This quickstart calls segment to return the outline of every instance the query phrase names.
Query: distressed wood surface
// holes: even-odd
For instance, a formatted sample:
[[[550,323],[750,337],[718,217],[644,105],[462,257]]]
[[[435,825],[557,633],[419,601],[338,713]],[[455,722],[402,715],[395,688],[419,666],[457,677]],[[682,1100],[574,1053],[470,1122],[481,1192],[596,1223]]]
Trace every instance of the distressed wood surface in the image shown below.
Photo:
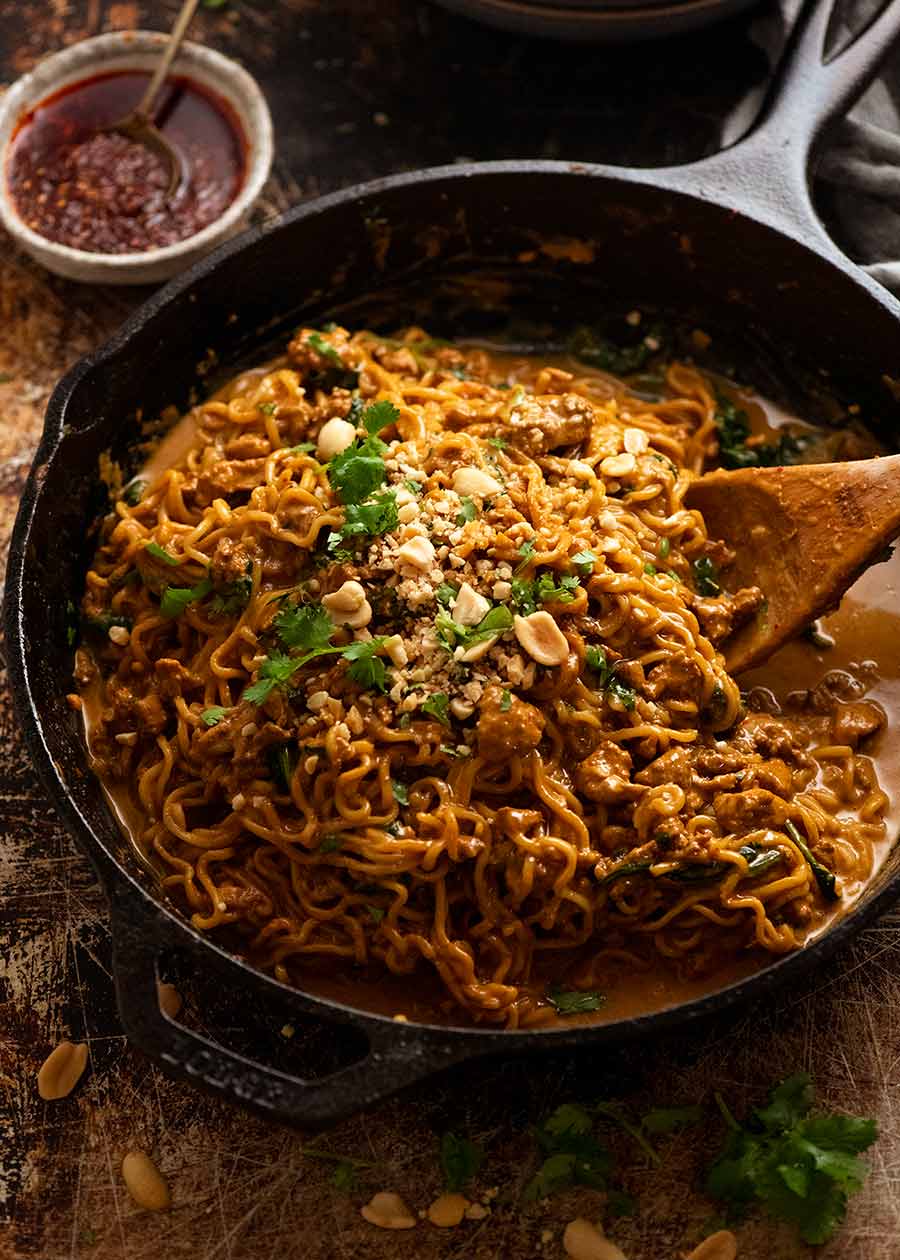
[[[181,1260],[356,1260],[491,1260],[562,1256],[561,1229],[575,1215],[602,1216],[602,1195],[574,1189],[526,1210],[517,1198],[537,1159],[529,1126],[561,1101],[614,1097],[630,1108],[708,1100],[718,1088],[737,1112],[761,1098],[770,1082],[798,1069],[813,1072],[823,1103],[877,1117],[881,1131],[865,1190],[853,1201],[844,1231],[823,1253],[832,1260],[895,1260],[900,1253],[900,1025],[900,917],[890,914],[800,989],[638,1048],[475,1065],[426,1083],[315,1140],[317,1149],[366,1161],[353,1192],[331,1185],[332,1163],[305,1153],[312,1141],[172,1082],[126,1045],[114,1009],[106,906],[87,862],[53,817],[24,755],[4,682],[0,687],[0,1258],[14,1260]],[[713,32],[627,54],[516,41],[407,0],[259,0],[201,12],[195,34],[242,59],[260,77],[273,107],[278,138],[278,164],[259,213],[272,214],[305,196],[388,171],[463,157],[556,156],[649,164],[686,158],[715,147],[725,113],[762,82],[766,61],[741,19]],[[112,330],[141,295],[54,282],[0,241],[0,537],[5,547],[49,392],[64,368]],[[709,1126],[665,1142],[656,1168],[621,1135],[612,1135],[624,1187],[638,1199],[637,1215],[609,1226],[630,1260],[671,1260],[702,1234],[713,1209],[700,1191],[703,1167],[723,1136],[711,1112]],[[418,1211],[439,1191],[438,1135],[451,1128],[484,1143],[490,1155],[476,1186],[492,1205],[485,1220],[443,1233],[424,1223],[407,1234],[385,1234],[362,1222],[357,1208],[377,1189],[395,1189]],[[43,53],[104,29],[168,24],[176,4],[0,2],[0,69],[7,82]],[[34,1074],[49,1049],[64,1037],[90,1044],[90,1072],[74,1095],[56,1104],[39,1101]],[[118,1169],[130,1147],[150,1152],[171,1183],[174,1209],[163,1217],[140,1212],[129,1201]],[[739,1230],[741,1260],[797,1260],[813,1254],[786,1230],[753,1219]],[[758,29],[765,44],[778,45],[781,19],[768,8]],[[226,1022],[240,1023],[240,1000]]]

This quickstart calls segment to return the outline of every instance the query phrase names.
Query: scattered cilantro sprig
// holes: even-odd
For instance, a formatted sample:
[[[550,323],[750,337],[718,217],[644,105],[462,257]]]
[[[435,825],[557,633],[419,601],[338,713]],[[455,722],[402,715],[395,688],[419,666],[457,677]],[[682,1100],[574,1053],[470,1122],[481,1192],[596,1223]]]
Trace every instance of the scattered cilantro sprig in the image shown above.
[[[512,589],[511,594],[512,600],[521,615],[528,615],[536,610],[539,605],[554,602],[567,603],[573,601],[579,584],[579,578],[572,574],[562,575],[557,583],[554,573],[543,573],[538,579],[530,580],[514,576],[511,585]]]
[[[485,1151],[477,1144],[452,1132],[447,1132],[442,1135],[440,1146],[440,1162],[446,1188],[450,1192],[460,1192],[477,1174],[485,1160]]]
[[[767,1107],[755,1109],[744,1126],[737,1122],[719,1096],[717,1102],[730,1132],[723,1150],[708,1172],[706,1187],[710,1195],[727,1206],[729,1217],[738,1219],[757,1202],[772,1216],[796,1225],[804,1241],[814,1245],[826,1242],[844,1219],[848,1197],[862,1186],[867,1170],[858,1156],[877,1139],[877,1127],[873,1119],[835,1114],[813,1113],[814,1092],[809,1075],[799,1074],[786,1079],[772,1091]]]
[[[399,411],[391,402],[382,400],[360,410],[355,417],[351,409],[351,422],[355,418],[365,431],[365,437],[358,437],[347,448],[336,455],[327,465],[327,476],[332,489],[343,504],[361,504],[384,485],[386,478],[384,455],[387,449],[386,444],[378,436],[379,432],[399,419]]]

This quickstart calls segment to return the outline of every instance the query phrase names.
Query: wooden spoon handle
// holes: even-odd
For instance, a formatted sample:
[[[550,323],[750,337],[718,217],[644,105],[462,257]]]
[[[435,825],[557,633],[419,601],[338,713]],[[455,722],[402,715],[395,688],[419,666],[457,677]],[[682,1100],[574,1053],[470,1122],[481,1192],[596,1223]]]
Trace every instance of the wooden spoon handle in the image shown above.
[[[183,4],[169,37],[166,48],[155,69],[146,90],[134,112],[138,116],[149,121],[152,120],[156,97],[167,76],[182,43],[200,0],[184,0]]]

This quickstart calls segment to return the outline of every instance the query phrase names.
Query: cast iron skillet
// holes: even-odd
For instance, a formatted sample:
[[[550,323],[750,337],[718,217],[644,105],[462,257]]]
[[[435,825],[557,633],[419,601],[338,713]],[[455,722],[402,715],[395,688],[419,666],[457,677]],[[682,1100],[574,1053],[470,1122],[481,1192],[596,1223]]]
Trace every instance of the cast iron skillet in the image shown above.
[[[896,435],[900,422],[880,381],[900,356],[900,304],[835,248],[812,208],[808,183],[810,152],[826,124],[860,95],[900,27],[900,4],[892,3],[855,43],[825,65],[821,59],[830,5],[812,6],[792,42],[780,83],[755,131],[738,148],[688,167],[651,172],[549,162],[504,162],[438,169],[386,179],[305,204],[276,225],[246,234],[152,297],[105,347],[80,362],[56,388],[48,408],[43,436],[22,501],[10,550],[5,609],[8,663],[19,718],[44,786],[92,861],[109,896],[119,1011],[127,1035],[163,1068],[273,1116],[309,1127],[324,1126],[444,1066],[491,1053],[605,1044],[683,1025],[789,982],[827,958],[900,895],[900,850],[887,863],[851,915],[804,949],[752,977],[675,1008],[602,1025],[515,1032],[404,1023],[289,990],[203,938],[166,904],[124,841],[88,766],[79,726],[63,697],[71,689],[72,651],[67,641],[67,601],[78,604],[90,549],[88,529],[98,510],[98,455],[108,448],[127,464],[138,431],[137,410],[149,417],[209,386],[210,350],[229,368],[298,321],[380,308],[385,321],[403,324],[425,311],[429,319],[489,321],[498,313],[540,310],[554,318],[595,316],[616,302],[701,312],[707,329],[744,331],[876,397]],[[327,1021],[339,1038],[365,1039],[369,1048],[360,1060],[323,1079],[305,1080],[244,1057],[166,1018],[158,1008],[155,982],[160,956],[174,950],[240,1000],[278,1000],[298,1016]],[[569,261],[557,259],[561,236],[582,242]]]

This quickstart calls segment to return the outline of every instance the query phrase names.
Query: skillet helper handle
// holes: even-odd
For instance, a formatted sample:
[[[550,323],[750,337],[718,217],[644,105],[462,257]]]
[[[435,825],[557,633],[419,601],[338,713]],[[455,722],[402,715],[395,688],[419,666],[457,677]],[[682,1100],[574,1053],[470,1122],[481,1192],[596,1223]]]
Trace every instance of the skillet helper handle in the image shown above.
[[[118,1011],[128,1039],[163,1069],[230,1100],[235,1098],[264,1116],[311,1131],[323,1129],[378,1102],[410,1084],[475,1054],[464,1036],[455,1039],[452,1029],[440,1034],[401,1023],[370,1018],[355,1019],[350,1026],[356,1031],[362,1030],[369,1044],[363,1058],[323,1078],[308,1081],[250,1059],[169,1018],[160,1009],[157,991],[159,954],[167,948],[190,949],[191,938],[172,931],[166,916],[135,907],[133,892],[131,898],[111,896],[111,926]],[[340,1036],[340,1022],[325,1024],[322,1031],[329,1036]]]
[[[750,133],[727,149],[685,166],[668,168],[663,174],[668,186],[731,204],[739,211],[750,210],[763,221],[790,232],[802,243],[812,241],[827,252],[840,254],[821,222],[810,197],[809,162],[828,125],[846,113],[864,93],[900,35],[900,1],[884,0],[879,14],[838,53],[825,61],[826,36],[839,0],[807,0],[770,86],[759,117]]]

